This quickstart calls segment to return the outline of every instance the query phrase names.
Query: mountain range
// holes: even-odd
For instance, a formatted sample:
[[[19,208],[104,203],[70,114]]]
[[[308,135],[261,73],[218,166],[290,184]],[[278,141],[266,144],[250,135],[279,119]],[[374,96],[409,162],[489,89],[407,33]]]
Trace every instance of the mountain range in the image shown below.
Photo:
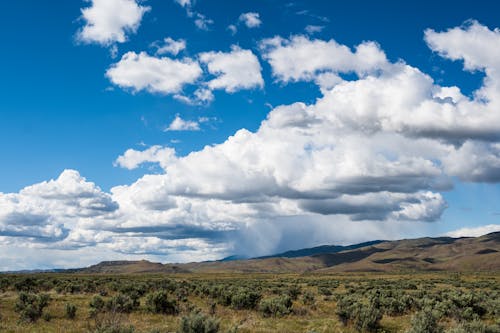
[[[67,272],[92,274],[99,273],[117,274],[124,273],[297,273],[382,272],[443,271],[500,271],[500,231],[479,237],[471,237],[455,238],[447,237],[408,239],[393,241],[374,241],[346,246],[329,245],[286,252],[270,256],[248,259],[242,259],[238,256],[229,257],[222,260],[216,261],[176,264],[167,264],[155,263],[144,260],[138,261],[107,261],[85,268],[69,270]]]

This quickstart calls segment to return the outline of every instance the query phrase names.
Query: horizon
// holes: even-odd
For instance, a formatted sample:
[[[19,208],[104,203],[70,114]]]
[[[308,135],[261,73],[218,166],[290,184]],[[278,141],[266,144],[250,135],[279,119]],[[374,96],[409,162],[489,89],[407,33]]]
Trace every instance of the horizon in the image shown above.
[[[430,8],[391,0],[366,4],[316,1],[234,1],[229,4],[221,0],[80,0],[50,6],[34,0],[0,3],[0,36],[5,50],[0,55],[2,72],[0,138],[3,161],[0,165],[0,272],[86,266],[100,261],[139,260],[167,263],[200,262],[242,255],[252,258],[326,245],[351,245],[374,240],[393,240],[426,237],[476,237],[500,230],[500,22],[495,15],[500,7],[485,0],[469,4],[443,1]]]
[[[54,267],[43,269],[6,270],[0,272],[0,274],[19,273],[30,273],[39,271],[44,272],[75,270],[91,267],[106,263],[127,262],[147,262],[155,264],[170,265],[177,265],[197,263],[205,263],[229,261],[252,260],[258,260],[272,258],[298,258],[296,257],[284,257],[280,255],[292,252],[299,252],[305,250],[315,249],[316,248],[337,246],[346,247],[360,245],[367,243],[378,242],[382,243],[387,242],[392,242],[422,239],[425,238],[442,238],[442,237],[455,239],[470,238],[479,238],[483,236],[487,236],[493,234],[500,233],[500,231],[495,231],[486,234],[475,236],[457,236],[459,237],[447,236],[426,237],[418,238],[409,238],[389,240],[375,240],[344,245],[326,244],[319,245],[309,248],[303,248],[291,249],[284,252],[276,253],[270,253],[270,254],[257,257],[244,257],[237,254],[230,255],[226,257],[212,260],[184,262],[170,262],[152,261],[145,259],[137,258],[133,260],[105,260],[93,263],[87,266],[69,267],[66,268]],[[302,257],[311,256],[309,255],[305,255]]]

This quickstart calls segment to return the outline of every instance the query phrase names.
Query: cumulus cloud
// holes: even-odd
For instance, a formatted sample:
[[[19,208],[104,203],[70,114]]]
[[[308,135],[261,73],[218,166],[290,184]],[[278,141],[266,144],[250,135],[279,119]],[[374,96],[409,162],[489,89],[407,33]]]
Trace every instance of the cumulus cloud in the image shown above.
[[[66,238],[72,228],[79,220],[92,219],[112,215],[118,209],[118,205],[112,198],[93,183],[87,181],[74,170],[65,170],[57,179],[43,182],[26,187],[18,193],[0,194],[0,235],[12,237],[30,238],[34,241],[47,242],[57,241]]]
[[[218,89],[224,89],[227,93],[232,93],[238,90],[255,88],[259,87],[263,87],[264,83],[261,73],[261,67],[258,58],[249,50],[242,49],[237,46],[232,46],[231,51],[227,53],[221,52],[206,52],[199,55],[200,62],[206,65],[209,73],[217,77],[208,82],[208,87],[213,90]]]
[[[497,28],[492,30],[476,21],[473,20],[465,23],[462,27],[456,27],[443,32],[437,32],[431,29],[425,30],[425,40],[431,49],[437,52],[444,57],[453,60],[463,60],[465,69],[470,71],[479,70],[496,70],[500,69],[500,65],[498,60],[500,57],[500,51],[497,46],[500,44],[500,30]]]
[[[133,149],[129,149],[122,155],[117,158],[115,162],[115,165],[131,170],[136,168],[145,163],[157,163],[163,168],[165,168],[176,159],[175,149],[156,145],[142,151],[138,151]]]
[[[316,74],[324,72],[345,73],[354,72],[360,75],[378,70],[387,65],[387,60],[385,54],[375,42],[364,42],[356,46],[354,53],[348,46],[338,44],[335,40],[326,41],[315,39],[312,40],[304,36],[293,36],[289,39],[278,37],[263,40],[260,45],[264,57],[270,64],[272,68],[274,76],[279,80],[285,82],[303,80],[313,80]]]
[[[154,43],[153,46],[157,48],[156,52],[154,52],[158,55],[171,54],[174,56],[178,55],[180,52],[186,49],[186,41],[183,39],[175,40],[169,37],[168,37],[164,39],[162,43]]]
[[[242,13],[239,17],[239,22],[242,22],[248,28],[255,28],[259,27],[262,23],[259,13],[253,12],[248,12],[246,13]]]
[[[135,33],[139,27],[144,14],[150,10],[150,6],[140,6],[136,0],[90,0],[91,6],[81,10],[83,19],[86,24],[78,33],[78,38],[82,41],[88,43],[96,43],[104,45],[109,45],[115,43],[124,43],[127,39],[127,34]]]
[[[184,85],[194,83],[202,75],[202,70],[197,62],[187,58],[179,60],[166,57],[154,57],[142,52],[138,54],[134,52],[128,52],[122,56],[121,60],[113,65],[107,70],[106,75],[112,83],[122,88],[129,89],[135,92],[143,90],[153,93],[172,94],[180,92]]]
[[[500,113],[497,63],[474,50],[469,43],[484,43],[486,48],[500,48],[497,32],[475,23],[443,32],[426,31],[426,40],[432,49],[451,60],[464,61],[465,69],[485,71],[484,85],[471,97],[463,95],[458,87],[442,87],[422,71],[402,61],[390,63],[379,45],[366,41],[352,49],[333,40],[326,41],[300,36],[267,38],[260,44],[264,59],[270,63],[274,77],[282,83],[312,82],[320,86],[321,96],[311,103],[298,102],[273,108],[255,131],[240,129],[224,141],[178,157],[172,148],[157,145],[143,150],[128,150],[116,160],[116,165],[132,170],[145,163],[156,163],[163,169],[143,176],[131,184],[116,186],[107,194],[74,171],[66,171],[57,179],[27,187],[18,193],[0,194],[0,236],[15,244],[33,238],[40,247],[49,245],[56,249],[96,247],[124,255],[161,255],[165,260],[212,259],[240,251],[254,255],[322,243],[349,243],[377,238],[382,239],[416,236],[432,232],[429,222],[438,221],[448,205],[440,192],[451,189],[456,178],[472,182],[500,182]],[[182,99],[182,85],[197,82],[202,69],[193,59],[174,60],[130,52],[108,70],[108,78],[123,88],[173,94]],[[264,86],[259,61],[251,51],[234,46],[229,53],[209,52],[200,54],[199,61],[214,78],[200,86],[205,92],[220,89],[230,92]],[[481,231],[461,229],[449,235],[464,235],[498,230],[497,226],[485,226]],[[177,116],[174,128],[198,127]]]
[[[200,130],[199,123],[195,121],[186,120],[182,119],[178,114],[170,124],[165,130],[166,131],[196,131]]]

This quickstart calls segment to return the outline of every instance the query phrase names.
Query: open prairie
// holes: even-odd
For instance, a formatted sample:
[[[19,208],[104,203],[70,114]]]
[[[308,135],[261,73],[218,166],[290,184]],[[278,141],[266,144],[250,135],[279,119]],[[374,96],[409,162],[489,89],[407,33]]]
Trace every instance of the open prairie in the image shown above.
[[[205,273],[153,274],[63,274],[59,273],[21,274],[0,275],[0,331],[5,332],[245,332],[459,332],[498,332],[500,328],[500,275],[493,273],[397,273],[275,274],[215,274]]]

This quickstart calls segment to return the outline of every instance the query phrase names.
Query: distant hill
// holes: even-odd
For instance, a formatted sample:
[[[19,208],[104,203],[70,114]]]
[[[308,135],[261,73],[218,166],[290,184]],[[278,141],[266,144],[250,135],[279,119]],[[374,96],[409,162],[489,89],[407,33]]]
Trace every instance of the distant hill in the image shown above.
[[[367,246],[379,244],[384,241],[376,240],[352,245],[345,246],[333,245],[326,245],[310,248],[306,248],[304,249],[287,251],[282,253],[266,256],[258,257],[254,259],[276,258],[280,257],[285,258],[294,258],[308,256],[316,255],[318,254],[335,253],[348,250],[355,249]]]
[[[81,273],[106,273],[110,274],[129,273],[289,273],[315,272],[320,273],[355,272],[365,271],[370,272],[431,271],[500,271],[500,231],[479,237],[457,238],[446,237],[409,239],[394,241],[376,241],[352,245],[347,247],[337,246],[323,246],[287,252],[271,256],[251,259],[231,260],[234,258],[218,261],[179,264],[168,264],[154,263],[147,261],[107,261],[85,268],[67,271]]]

